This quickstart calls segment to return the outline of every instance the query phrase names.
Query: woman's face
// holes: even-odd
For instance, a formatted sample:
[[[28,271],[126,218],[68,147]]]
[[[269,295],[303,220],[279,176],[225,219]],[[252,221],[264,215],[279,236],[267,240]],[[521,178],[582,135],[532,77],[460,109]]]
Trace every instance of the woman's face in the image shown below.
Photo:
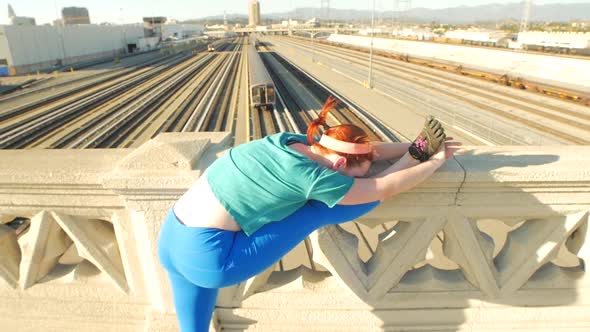
[[[354,166],[349,166],[338,169],[339,172],[347,176],[354,177],[365,177],[367,174],[372,164],[372,162],[367,160],[368,161],[363,161],[360,165]]]

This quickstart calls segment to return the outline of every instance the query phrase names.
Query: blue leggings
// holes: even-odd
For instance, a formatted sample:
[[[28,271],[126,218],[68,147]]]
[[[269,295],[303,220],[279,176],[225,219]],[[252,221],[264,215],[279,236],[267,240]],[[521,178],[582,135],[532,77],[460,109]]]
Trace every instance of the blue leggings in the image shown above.
[[[377,206],[379,202],[356,205],[338,205],[331,209],[319,201],[308,201],[304,206],[283,220],[265,225],[250,236],[241,231],[237,232],[212,228],[188,227],[180,223],[171,211],[168,215],[161,229],[158,247],[158,252],[161,263],[168,273],[172,288],[177,317],[182,332],[197,332],[208,331],[211,318],[217,299],[218,289],[239,283],[262,272],[274,264],[315,230],[325,225],[341,223],[353,220],[367,213]]]

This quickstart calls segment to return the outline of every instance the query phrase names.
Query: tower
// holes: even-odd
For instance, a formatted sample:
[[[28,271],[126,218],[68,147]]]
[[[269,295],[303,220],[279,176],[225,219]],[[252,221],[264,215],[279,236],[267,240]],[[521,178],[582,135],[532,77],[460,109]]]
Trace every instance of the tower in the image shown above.
[[[258,1],[259,0],[250,0],[248,5],[249,21],[249,26],[255,26],[260,25],[260,5]]]

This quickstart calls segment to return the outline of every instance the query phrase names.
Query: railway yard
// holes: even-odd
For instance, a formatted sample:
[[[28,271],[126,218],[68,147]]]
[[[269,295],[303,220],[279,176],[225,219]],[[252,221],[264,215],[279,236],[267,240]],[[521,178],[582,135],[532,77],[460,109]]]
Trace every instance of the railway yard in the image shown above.
[[[261,110],[249,107],[247,47],[250,42],[247,38],[219,41],[215,52],[185,52],[170,56],[153,55],[140,57],[128,65],[94,71],[86,75],[78,73],[70,81],[62,75],[59,82],[48,80],[0,97],[0,147],[4,149],[43,148],[109,148],[138,146],[161,132],[204,131],[230,131],[234,134],[236,144],[280,131],[302,132],[329,95],[337,96],[342,102],[332,119],[333,123],[350,122],[369,128],[377,140],[409,140],[420,124],[420,117],[432,113],[449,125],[449,132],[469,145],[521,145],[588,144],[590,140],[590,112],[587,106],[472,79],[459,75],[378,56],[373,59],[374,90],[366,89],[367,57],[365,53],[288,37],[267,37],[255,42],[265,68],[253,70],[267,70],[276,86],[277,96],[276,108],[269,110]]]
[[[327,97],[334,96],[341,100],[338,110],[330,113],[329,124],[354,123],[368,130],[376,141],[410,141],[418,131],[426,114],[433,114],[446,123],[448,133],[468,145],[590,145],[590,107],[580,103],[517,89],[378,55],[373,58],[374,89],[367,89],[368,53],[291,37],[266,36],[255,41],[245,37],[218,41],[213,44],[167,56],[156,52],[126,59],[117,64],[102,64],[72,73],[62,73],[58,78],[46,77],[13,92],[0,95],[0,149],[47,148],[51,149],[120,148],[136,147],[163,132],[226,131],[233,133],[235,145],[282,131],[305,132],[307,125],[317,114]],[[249,89],[249,73],[252,69],[267,71],[275,86],[276,100],[274,109],[251,108]],[[394,225],[384,224],[373,230],[359,223],[348,223],[342,227],[359,237],[359,256],[366,261],[376,249],[378,234]],[[309,242],[305,241],[282,260],[276,269],[287,270],[302,264],[316,270],[310,255]],[[250,68],[248,47],[254,47],[253,42],[265,68]]]
[[[296,38],[273,36],[251,41],[247,38],[217,41],[215,52],[207,52],[205,48],[164,56],[158,53],[136,57],[115,65],[104,64],[39,82],[0,96],[0,149],[54,148],[122,148],[138,146],[162,132],[205,131],[231,131],[237,144],[281,131],[304,132],[309,121],[314,118],[326,98],[331,95],[338,97],[342,102],[330,120],[334,124],[342,122],[352,122],[370,130],[375,140],[408,141],[418,129],[425,114],[433,114],[446,123],[451,134],[469,145],[527,145],[590,144],[590,113],[588,105],[519,90],[464,76],[377,55],[372,62],[374,89],[367,89],[367,54],[359,50],[352,50]],[[252,70],[266,70],[276,86],[276,104],[274,109],[267,110],[250,107],[248,72]],[[249,69],[247,48],[254,42],[265,68]]]

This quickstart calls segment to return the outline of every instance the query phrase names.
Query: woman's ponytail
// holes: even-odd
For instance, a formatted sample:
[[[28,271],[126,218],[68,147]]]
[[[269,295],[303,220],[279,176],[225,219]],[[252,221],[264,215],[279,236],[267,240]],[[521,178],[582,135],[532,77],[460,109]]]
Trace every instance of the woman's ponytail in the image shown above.
[[[320,125],[327,129],[326,117],[329,111],[333,109],[338,105],[339,101],[334,97],[330,96],[326,101],[317,119],[313,120],[310,124],[307,130],[307,139],[309,144],[312,145],[315,143],[315,138],[320,136],[319,127]]]

